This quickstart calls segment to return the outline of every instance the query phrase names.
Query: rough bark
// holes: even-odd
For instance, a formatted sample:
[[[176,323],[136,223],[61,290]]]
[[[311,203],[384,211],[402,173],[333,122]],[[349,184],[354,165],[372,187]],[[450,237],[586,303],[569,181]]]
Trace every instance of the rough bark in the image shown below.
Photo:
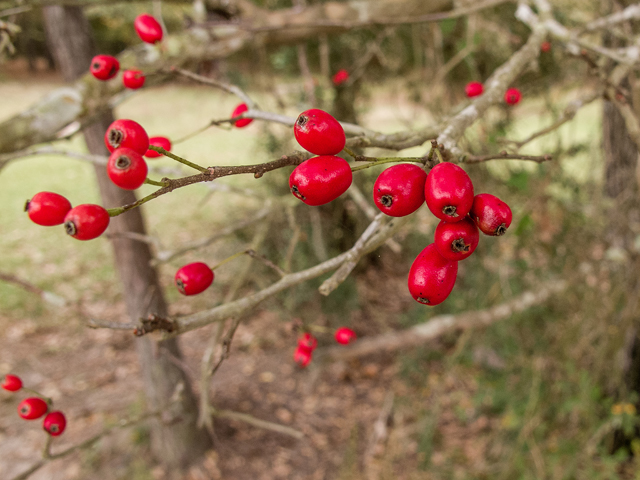
[[[181,357],[176,338],[158,343],[147,337],[136,340],[149,408],[153,410],[163,409],[167,411],[167,418],[178,420],[170,425],[156,420],[152,427],[152,448],[156,458],[172,468],[180,468],[201,455],[211,444],[206,432],[197,428],[197,403],[186,376],[173,359]],[[129,232],[145,234],[144,222],[140,208],[111,219],[109,231],[113,236],[112,243],[116,267],[121,281],[128,314],[133,321],[151,313],[167,316],[167,307],[154,268],[150,266],[151,254],[148,244],[121,237],[118,233]],[[83,73],[92,55],[93,45],[89,25],[81,9],[76,7],[51,6],[44,8],[45,23],[52,53],[66,81],[71,81]],[[109,179],[104,168],[96,166],[96,174],[103,204],[106,208],[118,206],[135,201],[135,193],[117,188]],[[84,129],[84,135],[89,151],[93,154],[108,154],[102,136],[113,119],[112,111],[106,111]],[[176,390],[180,392],[179,401],[171,403]]]
[[[432,0],[427,2],[422,0],[370,0],[341,3],[331,2],[314,5],[304,9],[297,8],[268,11],[255,6],[248,2],[237,2],[239,21],[238,25],[220,24],[196,26],[180,34],[168,36],[161,46],[138,45],[123,52],[119,57],[121,68],[140,68],[146,71],[156,71],[161,68],[224,58],[245,48],[286,43],[295,43],[317,38],[322,35],[340,33],[355,27],[414,17],[451,9],[453,5],[453,0]],[[112,98],[124,88],[119,81],[101,82],[86,73],[73,85],[56,90],[26,111],[0,124],[0,153],[13,152],[37,143],[54,140],[61,129],[75,121],[83,122],[110,108]],[[88,70],[90,59],[84,62],[84,73]],[[149,83],[162,81],[161,77],[149,79]]]

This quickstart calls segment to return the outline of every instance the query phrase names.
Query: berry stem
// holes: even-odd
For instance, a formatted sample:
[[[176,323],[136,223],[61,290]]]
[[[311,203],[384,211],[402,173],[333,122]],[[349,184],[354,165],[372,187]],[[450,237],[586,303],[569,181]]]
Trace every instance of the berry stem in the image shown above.
[[[438,158],[439,163],[445,162],[444,161],[444,160],[441,153],[439,148],[437,147],[434,148],[435,153]]]
[[[344,151],[348,154],[355,159],[358,155],[350,149],[349,148],[345,146],[343,149],[343,151]]]
[[[350,168],[353,172],[380,165],[388,163],[413,162],[422,164],[425,158],[422,157],[384,157],[386,158],[381,158],[373,162],[355,167]]]
[[[242,250],[244,251],[238,252],[228,257],[217,264],[213,267],[211,267],[211,270],[214,270],[223,265],[243,255],[247,254],[247,250]]]
[[[37,391],[34,390],[23,386],[22,389],[25,392],[30,393],[40,398],[46,402],[49,406],[52,406],[53,402],[53,400]]]
[[[146,178],[144,182],[146,184],[162,187],[164,187],[168,186],[168,183],[164,182],[155,181],[148,178]]]
[[[150,145],[149,149],[161,154],[199,171],[202,173],[207,173],[208,169],[206,168],[191,162],[168,151],[161,147],[154,145]]]

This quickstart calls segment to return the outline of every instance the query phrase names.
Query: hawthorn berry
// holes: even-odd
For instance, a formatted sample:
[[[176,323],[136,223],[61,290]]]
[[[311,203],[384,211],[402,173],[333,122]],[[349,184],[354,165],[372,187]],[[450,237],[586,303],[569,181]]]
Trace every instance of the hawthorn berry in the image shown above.
[[[483,84],[479,82],[471,82],[466,85],[465,90],[466,95],[470,98],[478,96],[482,94],[483,92]]]
[[[289,184],[292,194],[308,205],[317,206],[328,203],[342,195],[352,183],[352,172],[348,163],[342,158],[331,155],[323,155],[308,159],[294,169],[290,176]]]
[[[43,421],[43,427],[46,432],[52,436],[57,436],[61,435],[64,431],[66,427],[66,419],[64,414],[60,411],[55,411],[47,414]]]
[[[520,102],[522,96],[520,91],[516,88],[509,88],[505,93],[505,94],[504,98],[506,103],[510,105],[514,105]]]
[[[294,353],[294,361],[302,368],[306,367],[312,359],[312,350],[299,345],[296,349]]]
[[[494,236],[500,236],[505,234],[512,221],[512,213],[510,207],[496,196],[484,193],[476,195],[470,212],[470,216],[476,223],[479,229],[487,235]]]
[[[474,192],[472,183],[468,175],[462,168],[455,164],[447,162],[442,162],[432,168],[427,177],[425,185],[425,197],[426,203],[431,212],[438,218],[450,222],[457,222],[463,220],[470,210],[473,203]]]
[[[336,331],[334,336],[337,343],[344,345],[346,345],[356,340],[357,337],[355,332],[351,329],[346,327],[339,327]]]
[[[134,21],[134,28],[142,41],[153,44],[163,39],[163,32],[162,27],[158,21],[153,16],[146,14],[140,14]]]
[[[478,228],[474,222],[467,216],[461,222],[452,223],[442,220],[435,229],[434,242],[439,253],[446,259],[452,261],[459,261],[468,258],[475,250],[479,241],[479,233]]]
[[[4,389],[8,391],[14,392],[20,390],[22,387],[22,383],[21,379],[17,376],[9,374],[7,374],[4,380],[0,386]]]
[[[316,337],[311,334],[307,332],[305,332],[298,340],[298,346],[306,348],[312,351],[317,347],[318,342]]]
[[[23,400],[18,406],[18,413],[20,417],[27,420],[31,420],[39,418],[45,414],[48,410],[48,406],[46,402],[40,398],[36,397],[31,397]]]
[[[201,293],[209,287],[214,279],[214,273],[207,264],[200,262],[195,262],[182,267],[175,273],[175,283],[180,293],[187,296],[194,295]]]
[[[240,115],[249,110],[248,106],[244,103],[241,103],[234,109],[231,115],[231,118],[234,118]],[[244,118],[234,122],[234,126],[238,128],[242,128],[247,126],[254,121],[250,118]]]
[[[147,176],[148,170],[147,164],[141,155],[133,150],[128,148],[118,148],[112,152],[108,160],[107,167],[107,173],[112,182],[119,187],[126,190],[134,190],[140,187],[144,182]]]
[[[39,192],[26,202],[24,210],[28,213],[29,218],[35,223],[42,226],[52,226],[62,224],[67,213],[72,208],[71,204],[64,196],[50,192]]]
[[[549,52],[551,49],[551,44],[549,41],[545,41],[541,44],[540,49],[541,51],[545,53]]]
[[[310,109],[301,113],[298,117],[294,126],[294,134],[297,141],[303,148],[316,155],[334,155],[340,152],[344,148],[346,141],[346,137],[343,128],[337,120],[331,114],[319,109]]]
[[[107,229],[110,219],[109,213],[101,206],[93,204],[81,204],[71,209],[64,218],[64,226],[67,234],[79,240],[90,240],[99,237]]]
[[[139,70],[125,70],[123,74],[123,84],[126,88],[133,89],[137,89],[141,88],[144,84],[146,79],[145,75]]]
[[[147,152],[149,145],[149,138],[143,127],[135,121],[127,119],[121,119],[113,122],[108,128],[104,136],[105,144],[111,153],[116,149],[122,147],[130,148],[143,156]]]
[[[349,74],[345,69],[341,69],[332,77],[332,81],[335,86],[339,86],[348,81],[349,79]]]
[[[376,205],[380,211],[390,216],[397,217],[407,216],[417,210],[425,201],[425,186],[427,175],[423,168],[413,164],[398,164],[384,170],[378,177],[375,182],[373,189],[373,198]]]
[[[150,137],[149,142],[150,146],[155,146],[160,147],[166,150],[166,151],[170,151],[172,147],[171,141],[166,137],[160,136],[155,137]],[[148,158],[158,158],[164,156],[154,150],[148,149],[144,156]]]
[[[445,259],[438,251],[435,244],[431,243],[416,258],[411,266],[408,278],[408,285],[410,293],[414,299],[420,303],[431,306],[438,305],[446,299],[452,290],[456,280],[458,268],[458,262]]]
[[[90,66],[90,71],[93,76],[98,79],[104,81],[108,80],[116,76],[120,67],[119,61],[115,57],[107,55],[96,55],[92,60]]]

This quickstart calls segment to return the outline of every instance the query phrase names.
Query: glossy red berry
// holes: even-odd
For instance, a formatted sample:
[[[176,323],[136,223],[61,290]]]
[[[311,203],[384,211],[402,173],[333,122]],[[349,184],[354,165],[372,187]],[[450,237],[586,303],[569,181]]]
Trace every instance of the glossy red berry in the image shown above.
[[[545,53],[549,52],[551,49],[551,43],[547,41],[546,41],[542,43],[540,47],[540,50]]]
[[[214,279],[214,273],[207,264],[200,262],[195,262],[182,267],[175,273],[175,283],[180,293],[187,296],[199,294],[206,290],[212,283]]]
[[[140,14],[134,21],[134,27],[138,35],[144,42],[153,44],[163,39],[163,31],[160,24],[153,16],[146,14]]]
[[[466,172],[460,166],[447,162],[436,164],[428,174],[425,186],[425,198],[427,205],[432,213],[438,218],[450,222],[455,222],[462,221],[471,209],[474,195],[472,182]]]
[[[139,89],[144,85],[146,78],[142,72],[138,70],[125,70],[123,74],[123,84],[126,88],[133,89]]]
[[[64,196],[51,192],[39,192],[26,202],[25,206],[25,210],[28,214],[29,218],[35,223],[42,226],[52,226],[62,224],[66,215],[71,208],[71,204]]]
[[[315,206],[326,204],[337,198],[347,190],[352,182],[352,172],[347,162],[340,157],[329,155],[324,155],[311,158],[296,167],[290,175],[289,184],[291,193],[308,205]]]
[[[505,94],[504,98],[506,103],[510,105],[514,105],[520,102],[522,96],[520,91],[516,88],[509,88],[505,93]]]
[[[111,153],[116,149],[121,147],[130,148],[143,156],[147,151],[149,146],[149,138],[143,127],[135,121],[126,119],[121,119],[113,122],[106,131],[104,139],[106,145]]]
[[[337,343],[344,345],[346,345],[356,340],[357,337],[355,332],[351,329],[346,327],[339,327],[336,331],[334,336]]]
[[[305,332],[298,340],[298,346],[300,346],[308,349],[312,351],[317,347],[318,342],[316,337],[311,334],[307,332]]]
[[[231,115],[231,119],[241,115],[245,112],[249,110],[247,105],[244,103],[240,103],[234,110]],[[247,126],[254,121],[250,118],[248,118],[237,120],[234,124],[236,128],[242,128]]]
[[[144,182],[147,176],[148,170],[147,164],[140,154],[128,148],[118,148],[110,155],[107,165],[107,173],[112,182],[119,187],[126,190],[134,190],[140,187]]]
[[[115,57],[107,55],[97,55],[91,60],[90,70],[91,74],[97,79],[105,81],[110,79],[116,76],[120,67],[119,61]]]
[[[452,290],[456,280],[458,268],[458,262],[448,260],[441,256],[434,244],[429,244],[416,258],[411,267],[408,278],[408,285],[410,293],[414,299],[420,303],[431,306],[438,305],[446,299]]]
[[[475,223],[467,216],[461,222],[452,223],[442,220],[435,229],[434,242],[439,253],[446,259],[452,261],[458,261],[463,260],[470,256],[475,250],[479,241],[479,232]]]
[[[294,361],[302,368],[306,367],[312,359],[312,350],[299,345],[296,349],[294,353]]]
[[[489,194],[479,194],[475,196],[472,208],[470,212],[470,216],[476,223],[479,229],[487,235],[496,236],[504,235],[512,222],[512,213],[510,207],[496,196]]]
[[[18,413],[20,417],[27,420],[31,420],[39,418],[45,414],[48,410],[48,406],[46,402],[40,398],[36,397],[31,397],[23,400],[18,406]]]
[[[9,374],[7,374],[4,380],[0,386],[4,389],[8,391],[14,392],[20,390],[22,387],[22,383],[21,379],[17,376]]]
[[[483,84],[479,82],[471,82],[466,85],[465,90],[466,95],[470,98],[478,96],[482,94],[483,92]]]
[[[90,240],[99,237],[108,228],[110,217],[106,209],[98,205],[92,204],[81,204],[71,209],[65,217],[64,222],[65,229],[67,234],[79,240]]]
[[[59,411],[55,411],[47,414],[43,421],[43,426],[44,430],[52,436],[57,436],[61,435],[64,431],[66,427],[66,420],[65,415]]]
[[[332,77],[332,81],[335,86],[339,86],[348,81],[349,79],[349,74],[346,70],[342,69],[341,69]]]
[[[150,137],[149,142],[150,146],[156,146],[161,147],[167,151],[170,151],[172,147],[171,141],[166,137],[159,136],[157,137]],[[155,158],[162,157],[163,155],[153,150],[148,149],[144,156],[148,158]]]
[[[294,126],[294,134],[297,141],[303,148],[316,155],[334,155],[340,152],[344,148],[346,141],[344,130],[338,121],[328,113],[319,109],[310,109],[301,113],[298,117]]]
[[[380,211],[390,216],[396,217],[400,217],[408,215],[414,212],[425,202],[425,198],[424,194],[427,175],[423,168],[413,164],[398,164],[384,170],[378,177],[374,185],[373,192],[373,198],[376,205]]]

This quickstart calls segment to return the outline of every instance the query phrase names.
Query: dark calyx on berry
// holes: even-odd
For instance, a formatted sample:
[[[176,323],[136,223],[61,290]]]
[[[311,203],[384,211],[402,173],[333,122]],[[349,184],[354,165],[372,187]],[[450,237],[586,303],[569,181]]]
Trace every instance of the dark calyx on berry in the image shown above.
[[[501,236],[505,234],[507,230],[506,224],[504,223],[501,224],[501,225],[496,228],[495,233],[496,236]]]
[[[295,185],[291,187],[291,191],[293,195],[302,200],[305,200],[306,198],[305,196],[301,194],[297,187]]]
[[[112,147],[117,148],[118,148],[123,140],[124,135],[123,132],[117,129],[110,129],[108,137],[109,143]]]
[[[77,229],[75,225],[72,221],[68,221],[64,223],[64,227],[67,234],[72,236],[76,234],[77,233]]]
[[[458,214],[456,212],[456,206],[449,205],[442,208],[442,211],[444,215],[455,217],[458,217]]]
[[[119,156],[115,163],[116,168],[124,170],[131,166],[131,160],[126,155],[123,155]]]
[[[180,293],[185,294],[185,287],[184,283],[182,279],[177,279],[176,281],[176,285]]]
[[[381,197],[380,202],[386,207],[391,207],[393,203],[393,197],[390,195],[385,195]]]
[[[297,120],[297,124],[302,127],[303,126],[306,124],[309,118],[307,115],[304,115],[300,114]]]
[[[428,304],[430,303],[428,299],[422,297],[418,297],[416,300],[420,303],[424,304]]]
[[[93,69],[95,70],[99,69],[101,65],[100,64],[99,62],[95,62],[93,65]],[[113,72],[113,68],[114,68],[113,66],[111,72]]]
[[[470,245],[466,244],[465,243],[463,238],[459,238],[452,242],[452,250],[455,252],[468,252],[470,249]]]

